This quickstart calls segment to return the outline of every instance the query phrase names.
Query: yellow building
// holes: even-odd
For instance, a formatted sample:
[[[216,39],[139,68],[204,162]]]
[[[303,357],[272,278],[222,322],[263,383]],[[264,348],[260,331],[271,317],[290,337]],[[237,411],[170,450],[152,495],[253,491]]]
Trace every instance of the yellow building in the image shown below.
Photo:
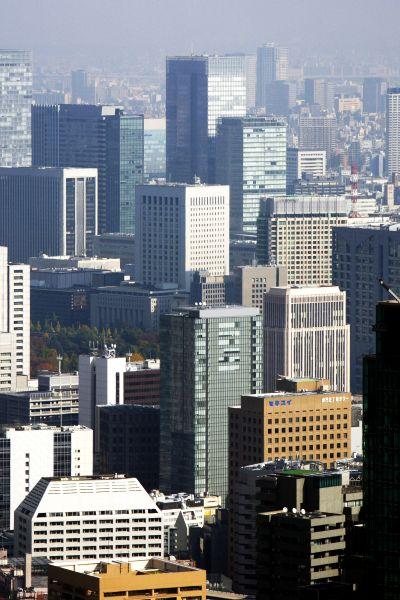
[[[278,391],[273,393],[257,394],[242,396],[241,406],[229,408],[229,440],[230,456],[229,461],[230,491],[232,492],[239,468],[243,466],[278,459],[313,461],[320,461],[331,468],[338,459],[349,458],[351,454],[351,397],[349,393],[331,391],[328,380],[310,379],[291,379],[281,378],[277,384]]]
[[[206,600],[206,571],[183,565],[177,562],[153,558],[149,560],[128,562],[110,562],[90,563],[80,562],[72,564],[64,563],[58,563],[49,564],[48,571],[48,600],[55,600],[104,600],[111,597],[116,600],[121,598],[134,597],[138,600],[144,599],[149,600]]]

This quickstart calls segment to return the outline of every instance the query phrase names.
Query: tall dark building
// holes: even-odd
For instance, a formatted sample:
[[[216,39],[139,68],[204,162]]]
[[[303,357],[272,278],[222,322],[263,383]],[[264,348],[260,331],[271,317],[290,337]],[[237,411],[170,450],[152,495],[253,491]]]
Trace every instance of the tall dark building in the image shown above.
[[[34,166],[96,167],[98,171],[98,179],[99,233],[106,232],[134,233],[135,195],[135,185],[143,182],[144,164],[144,128],[142,115],[125,115],[119,107],[76,104],[61,104],[50,106],[32,106],[32,162]]]
[[[196,175],[203,182],[213,183],[215,179],[215,139],[217,119],[223,116],[246,116],[246,59],[245,55],[209,56],[200,56],[167,57],[166,70],[166,176],[168,182],[177,182],[192,183]]]
[[[387,86],[387,82],[383,79],[378,77],[368,77],[363,80],[363,113],[375,113],[384,112],[385,106],[385,95]]]
[[[370,567],[367,571],[374,597],[384,600],[394,600],[400,598],[400,343],[400,303],[392,301],[378,303],[376,313],[376,354],[364,357],[364,400],[363,434],[364,438],[364,505]]]

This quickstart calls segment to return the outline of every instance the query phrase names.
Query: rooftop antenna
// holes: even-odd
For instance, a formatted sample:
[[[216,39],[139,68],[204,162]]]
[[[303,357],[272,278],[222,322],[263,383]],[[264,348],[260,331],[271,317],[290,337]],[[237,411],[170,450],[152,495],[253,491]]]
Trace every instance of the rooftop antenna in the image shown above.
[[[379,278],[378,281],[381,286],[392,296],[397,303],[400,303],[400,297],[386,284],[382,278]]]

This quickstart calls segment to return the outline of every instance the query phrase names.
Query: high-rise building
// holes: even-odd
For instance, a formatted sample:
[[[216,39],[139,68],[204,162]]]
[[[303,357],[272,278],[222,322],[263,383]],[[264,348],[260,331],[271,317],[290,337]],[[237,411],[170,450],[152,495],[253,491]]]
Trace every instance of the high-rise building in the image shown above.
[[[226,278],[226,296],[227,304],[235,304],[250,307],[258,308],[262,315],[263,309],[264,294],[272,287],[287,285],[287,272],[286,267],[281,267],[273,265],[268,265],[255,264],[251,265],[233,267],[231,275]]]
[[[262,363],[263,357],[262,324],[258,309],[232,306],[224,308],[190,308],[161,318],[161,338],[160,453],[160,489],[169,492],[177,492],[183,489],[188,492],[198,494],[207,492],[220,495],[224,504],[228,486],[228,407],[239,404],[242,394],[260,392],[263,388]]]
[[[257,539],[257,597],[267,600],[290,600],[297,597],[302,587],[316,584],[340,581],[341,573],[340,563],[345,553],[345,516],[328,512],[298,510],[286,507],[286,511],[275,513],[262,513],[258,516]],[[343,597],[341,593],[333,597]]]
[[[82,69],[79,69],[71,71],[71,95],[73,103],[87,103],[91,104],[96,102],[95,93],[95,85],[90,82],[86,71]]]
[[[115,596],[133,596],[139,598],[147,597],[151,592],[156,598],[174,593],[176,600],[206,600],[206,572],[178,562],[153,558],[149,560],[141,560],[136,558],[133,562],[112,561],[92,562],[87,561],[73,564],[50,564],[48,570],[48,600],[55,600],[63,594],[63,590],[67,589],[71,591],[71,600],[78,600],[82,588],[90,596],[103,600],[108,597]]]
[[[193,271],[208,271],[211,276],[228,275],[229,269],[229,186],[211,186],[200,184],[187,185],[183,184],[149,184],[136,187],[135,275],[137,281],[145,285],[156,286],[163,284],[172,284],[189,292]]]
[[[32,59],[30,51],[6,50],[0,50],[0,167],[14,167],[29,166],[31,162],[31,115],[32,93]]]
[[[386,293],[378,281],[380,277],[398,293],[400,289],[400,255],[397,250],[400,245],[400,229],[397,224],[375,227],[371,224],[366,226],[338,227],[333,231],[332,282],[346,292],[348,322],[351,329],[350,347],[351,363],[351,391],[358,394],[362,392],[362,363],[364,355],[375,354],[375,334],[373,328],[375,321],[375,311],[376,303],[386,298]]]
[[[0,359],[1,363],[0,376],[0,391],[15,390],[20,376],[30,377],[30,269],[28,265],[8,263],[8,248],[0,246]]]
[[[165,178],[166,170],[166,122],[165,118],[144,118],[144,167],[145,181],[149,181],[153,179],[161,178]]]
[[[266,105],[265,109],[267,114],[271,115],[288,117],[291,110],[295,105],[296,101],[296,85],[294,82],[284,81],[274,81],[266,85]]]
[[[287,165],[286,169],[287,177],[287,193],[292,195],[294,183],[303,177],[303,174],[311,175],[317,177],[325,177],[326,173],[326,151],[301,150],[293,147],[287,147]]]
[[[385,95],[387,87],[387,83],[383,78],[369,77],[363,80],[363,112],[368,113],[382,113],[385,109]]]
[[[27,261],[30,257],[44,253],[53,256],[65,255],[80,256],[92,253],[93,236],[97,233],[97,169],[20,167],[22,168],[0,168],[0,243],[8,247],[10,261]]]
[[[308,78],[305,81],[305,102],[310,106],[317,104],[323,109],[330,113],[334,111],[334,84],[332,80]]]
[[[265,295],[264,312],[265,357],[265,391],[274,392],[278,375],[284,375],[290,378],[314,378],[325,379],[330,382],[333,391],[342,391],[346,392],[350,390],[350,328],[346,320],[346,295],[335,286],[306,287],[308,286],[274,287]]]
[[[256,91],[257,69],[257,57],[255,53],[251,55],[246,55],[245,58],[246,80],[246,107],[247,111],[254,109],[256,104]]]
[[[368,562],[366,572],[366,577],[371,595],[387,600],[393,600],[398,596],[400,588],[400,546],[399,527],[400,483],[398,475],[400,467],[399,461],[400,451],[400,354],[399,350],[400,320],[400,304],[396,301],[387,301],[377,304],[375,331],[376,331],[376,353],[364,358],[363,399],[364,470],[363,475],[365,521]]]
[[[386,158],[387,174],[390,179],[395,174],[400,174],[400,88],[390,88],[387,90],[386,101]]]
[[[51,427],[44,425],[30,426],[4,427],[0,435],[0,458],[1,462],[0,479],[0,487],[2,491],[0,506],[0,529],[14,529],[14,511],[38,482],[41,477],[92,475],[93,471],[93,432],[89,429],[77,426]]]
[[[144,170],[144,120],[142,115],[126,115],[121,108],[113,106],[66,104],[49,106],[32,106],[32,165],[38,166],[77,167],[98,168],[99,231],[134,233],[135,195],[135,185],[143,182]]]
[[[336,196],[288,196],[281,198],[267,198],[261,201],[260,212],[257,224],[257,259],[262,264],[275,264],[287,267],[288,285],[330,285],[332,281],[332,236],[333,228],[340,225],[346,225],[348,221],[348,212],[345,198]]]
[[[335,116],[313,116],[301,115],[299,121],[299,148],[302,150],[325,150],[328,164],[336,150],[337,121]]]
[[[116,474],[113,476],[45,477],[40,480],[16,509],[14,519],[15,526],[14,553],[16,557],[31,553],[33,557],[42,556],[52,560],[100,560],[105,558],[114,560],[157,557],[163,557],[163,530],[161,514],[157,506],[136,478]]]
[[[286,189],[286,122],[275,118],[259,117],[249,117],[237,118],[230,117],[220,119],[217,125],[216,148],[216,181],[221,184],[226,184],[230,186],[230,233],[255,233],[261,198],[267,195],[274,196],[285,195]]]
[[[256,98],[256,106],[263,109],[267,106],[266,89],[267,84],[281,80],[287,80],[288,76],[288,52],[287,48],[275,46],[272,42],[262,46],[257,49],[257,75]]]
[[[224,116],[246,116],[246,55],[208,56],[194,56],[168,57],[166,65],[166,176],[168,182],[192,183],[197,176],[204,182],[213,183],[215,178],[215,139],[217,119]]]

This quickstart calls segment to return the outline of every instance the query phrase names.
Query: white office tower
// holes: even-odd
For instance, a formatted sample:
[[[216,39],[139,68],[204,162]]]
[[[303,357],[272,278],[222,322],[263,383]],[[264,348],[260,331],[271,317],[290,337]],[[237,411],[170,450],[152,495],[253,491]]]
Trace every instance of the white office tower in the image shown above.
[[[386,101],[386,146],[387,168],[387,174],[390,179],[394,173],[400,174],[400,88],[390,88],[387,90]]]
[[[268,198],[261,200],[259,217],[257,223],[257,258],[260,264],[274,264],[287,267],[287,280],[289,285],[330,285],[332,281],[332,233],[334,227],[347,224],[348,218],[347,203],[345,197],[335,196],[288,196],[277,198]]]
[[[206,271],[212,276],[221,276],[229,274],[229,186],[220,185],[186,184],[158,184],[140,185],[136,187],[136,208],[135,259],[136,281],[151,286],[171,285],[189,291],[193,273],[197,271]]]
[[[350,327],[346,321],[346,294],[336,286],[309,287],[305,286],[282,286],[273,288],[265,295],[264,306],[265,381],[265,392],[273,392],[276,388],[276,380],[278,375],[294,378],[308,378],[329,379],[333,391],[350,391]]]
[[[287,147],[287,167],[286,171],[287,181],[287,186],[289,190],[295,181],[302,178],[303,174],[310,175],[317,177],[324,177],[326,174],[326,151],[322,150],[302,150],[292,147]]]
[[[97,208],[98,204],[97,179],[97,169],[93,168],[23,167],[19,168],[0,168],[0,244],[8,246],[10,261],[27,261],[31,257],[44,253],[51,256],[83,256],[92,252],[93,237],[97,234]]]
[[[122,475],[89,477],[42,478],[15,511],[14,556],[20,557],[30,553],[34,557],[42,556],[52,560],[68,560],[72,561],[92,559],[96,560],[111,559],[115,560],[159,557],[163,557],[163,529],[161,512],[136,478],[126,478]]]
[[[30,377],[30,270],[29,265],[15,264],[8,264],[8,248],[0,246],[0,391],[17,389],[20,376]]]
[[[93,469],[93,456],[92,451],[93,441],[93,433],[90,429],[78,426],[54,427],[44,425],[7,427],[0,433],[0,486],[3,496],[0,506],[0,529],[14,529],[14,511],[42,477],[92,475]]]

